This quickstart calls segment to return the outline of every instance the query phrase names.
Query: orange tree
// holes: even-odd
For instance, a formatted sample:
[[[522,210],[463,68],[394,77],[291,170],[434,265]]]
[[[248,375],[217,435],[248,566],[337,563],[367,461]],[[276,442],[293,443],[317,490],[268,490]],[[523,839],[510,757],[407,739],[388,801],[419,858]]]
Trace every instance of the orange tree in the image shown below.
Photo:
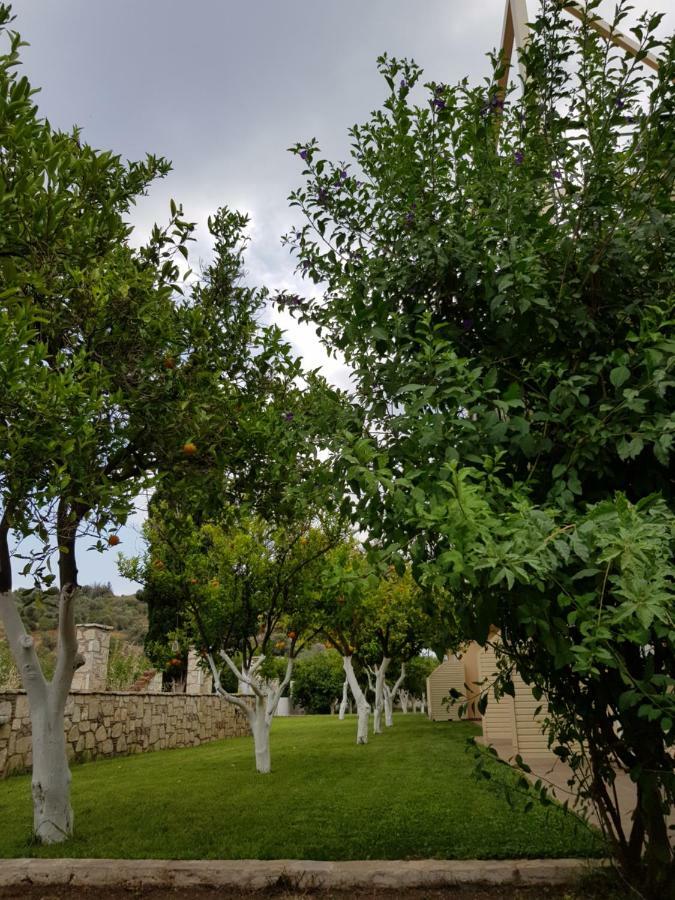
[[[38,114],[31,85],[18,71],[21,40],[10,29],[10,8],[0,5],[0,37],[6,48],[0,59],[0,363],[3,385],[0,401],[0,614],[29,699],[33,740],[34,827],[38,840],[57,843],[72,834],[72,815],[63,724],[64,707],[77,661],[74,616],[77,581],[76,544],[87,533],[98,551],[119,543],[117,528],[125,520],[139,492],[167,481],[192,480],[206,467],[239,472],[244,480],[255,457],[256,430],[236,427],[279,369],[295,369],[277,330],[258,325],[264,296],[241,285],[240,276],[246,218],[222,209],[208,223],[214,243],[213,261],[198,277],[183,268],[192,228],[173,202],[167,226],[154,228],[145,245],[133,247],[128,217],[135,200],[170,169],[167,161],[150,156],[145,161],[126,163],[111,153],[96,151],[82,141],[79,131],[59,132]],[[12,591],[12,569],[23,555],[23,573],[49,585],[57,576],[50,568],[55,554],[61,593],[57,660],[53,679],[45,679]]]
[[[204,662],[212,673],[216,694],[235,706],[248,718],[253,736],[257,772],[265,774],[271,771],[270,730],[279,701],[288,687],[298,653],[320,632],[320,620],[317,614],[326,561],[331,550],[341,539],[341,527],[319,513],[279,523],[236,509],[231,517],[196,525],[193,520],[171,516],[165,508],[164,515],[157,509],[146,528],[150,551],[146,559],[129,561],[125,566],[125,573],[144,582],[149,593],[170,594],[182,598],[177,617],[165,639],[201,647]],[[223,675],[233,675],[248,699],[228,689]]]
[[[418,655],[421,650],[441,646],[441,654],[457,644],[453,611],[450,597],[439,589],[425,590],[414,581],[409,566],[398,574],[393,566],[381,566],[377,580],[370,585],[364,597],[365,629],[368,638],[362,649],[363,658],[372,670],[374,677],[374,733],[381,733],[383,712],[387,728],[393,726],[393,706],[398,692],[405,682],[407,662]],[[386,680],[391,668],[396,674],[393,685]]]
[[[299,362],[288,357],[288,364],[278,369],[270,352],[254,357],[265,376],[245,398],[249,412],[240,420],[238,436],[244,456],[235,466],[230,456],[191,468],[191,478],[175,475],[164,480],[152,503],[146,531],[148,551],[144,558],[123,561],[123,573],[143,583],[142,597],[149,607],[148,653],[161,663],[179,632],[183,657],[190,644],[199,644],[214,677],[217,693],[241,709],[250,720],[254,740],[258,772],[270,772],[269,730],[276,707],[289,682],[297,653],[318,630],[316,611],[327,553],[341,540],[344,529],[339,513],[341,493],[330,453],[331,430],[347,410],[344,398],[315,373],[302,371]],[[234,676],[253,697],[250,704],[226,688],[226,678]],[[280,670],[271,664],[273,657],[286,659],[280,682],[271,677]]]
[[[330,553],[321,592],[321,605],[318,615],[324,637],[341,655],[345,678],[341,716],[345,713],[348,688],[355,700],[357,711],[357,744],[366,744],[368,740],[368,730],[371,708],[364,691],[359,682],[359,669],[364,668],[366,661],[364,652],[371,637],[370,614],[366,604],[367,595],[377,584],[376,568],[368,559],[363,549],[352,537],[343,542]]]
[[[573,24],[557,0],[545,0],[523,59],[529,75],[521,93],[500,94],[496,76],[482,85],[423,84],[416,65],[383,57],[379,64],[389,90],[383,108],[351,131],[352,158],[348,164],[324,160],[316,140],[295,146],[306,182],[290,199],[306,216],[306,225],[288,237],[304,275],[326,290],[294,306],[352,363],[364,424],[345,434],[344,469],[357,499],[358,524],[384,543],[410,547],[417,578],[453,591],[464,634],[485,641],[492,623],[501,629],[502,690],[510,690],[513,665],[548,700],[551,743],[570,761],[585,796],[594,803],[624,872],[640,889],[661,898],[675,881],[666,819],[675,795],[672,749],[675,733],[672,555],[674,523],[672,465],[673,417],[674,177],[674,41],[659,44],[653,34],[660,17],[645,15],[633,31],[641,49],[637,58],[627,57],[598,35],[591,23],[598,2],[591,0],[583,23]],[[623,825],[612,786],[617,768],[631,774],[637,810],[629,830]],[[660,72],[647,78],[640,61],[647,51],[661,53]],[[626,4],[619,4],[614,27],[626,19]]]

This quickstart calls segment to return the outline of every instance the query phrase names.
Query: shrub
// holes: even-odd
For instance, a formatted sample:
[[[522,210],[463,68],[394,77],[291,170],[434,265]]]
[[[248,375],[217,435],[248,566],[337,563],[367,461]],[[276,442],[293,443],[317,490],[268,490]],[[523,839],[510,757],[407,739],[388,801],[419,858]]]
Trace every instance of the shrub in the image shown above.
[[[145,655],[142,648],[136,645],[128,643],[118,638],[111,637],[106,686],[106,690],[124,691],[129,689],[140,675],[152,667],[150,662]]]
[[[330,713],[333,702],[341,696],[344,675],[341,657],[337,651],[330,649],[298,658],[293,676],[292,694],[294,702],[300,705],[309,713]]]

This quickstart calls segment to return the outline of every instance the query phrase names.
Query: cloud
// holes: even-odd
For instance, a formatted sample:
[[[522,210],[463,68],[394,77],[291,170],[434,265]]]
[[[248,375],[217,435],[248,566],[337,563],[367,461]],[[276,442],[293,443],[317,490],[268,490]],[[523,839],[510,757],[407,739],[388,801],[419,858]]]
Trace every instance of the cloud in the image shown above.
[[[59,127],[83,126],[84,138],[95,146],[112,149],[128,158],[141,158],[148,150],[171,158],[175,170],[138,203],[132,218],[142,240],[154,221],[166,221],[170,197],[184,203],[186,217],[198,223],[195,257],[208,259],[210,250],[205,221],[221,204],[251,211],[252,241],[247,260],[249,283],[304,293],[309,287],[298,280],[291,257],[280,244],[280,237],[295,220],[285,198],[301,181],[296,160],[286,150],[292,144],[316,136],[329,158],[347,158],[349,150],[348,128],[381,105],[385,90],[374,63],[379,53],[412,57],[424,68],[429,80],[455,82],[466,76],[479,83],[490,71],[486,54],[499,44],[505,0],[482,0],[469,4],[453,0],[343,0],[339,3],[267,0],[233,3],[209,0],[187,5],[181,0],[119,0],[107,4],[81,0],[33,0],[16,6],[17,28],[32,45],[24,50],[25,71],[34,86],[43,86],[37,99],[42,113]],[[297,324],[282,310],[269,311],[310,367],[320,366],[332,382],[347,388],[349,371],[342,361],[328,357],[311,328]],[[128,589],[117,575],[111,552],[102,556],[80,553],[83,578],[107,581]],[[667,13],[661,31],[664,35],[675,28],[675,0],[659,0],[658,7]],[[123,531],[124,551],[138,550],[140,537],[133,528]],[[614,3],[604,0],[600,13],[611,17]],[[639,3],[625,24],[631,25],[645,4]]]

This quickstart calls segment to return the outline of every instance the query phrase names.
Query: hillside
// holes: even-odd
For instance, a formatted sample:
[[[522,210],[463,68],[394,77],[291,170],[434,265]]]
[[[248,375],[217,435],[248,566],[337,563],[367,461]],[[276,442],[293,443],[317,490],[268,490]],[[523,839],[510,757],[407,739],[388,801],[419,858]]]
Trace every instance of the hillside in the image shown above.
[[[112,626],[119,636],[131,643],[142,645],[147,629],[147,606],[134,595],[115,595],[109,585],[89,585],[81,588],[76,601],[76,622],[81,623],[96,623]],[[58,593],[56,589],[39,594],[20,590],[19,595],[24,598],[22,617],[27,626],[33,631],[44,633],[56,629],[58,613]]]
[[[134,595],[114,595],[109,585],[89,585],[81,588],[76,601],[76,622],[110,625],[114,628],[109,669],[109,676],[115,689],[126,689],[149,664],[141,652],[147,628],[147,606]],[[58,590],[52,589],[41,593],[21,590],[17,592],[22,604],[21,615],[26,626],[34,636],[38,655],[46,676],[50,678],[53,669],[58,611]],[[19,688],[18,674],[12,660],[2,627],[0,627],[0,690]]]

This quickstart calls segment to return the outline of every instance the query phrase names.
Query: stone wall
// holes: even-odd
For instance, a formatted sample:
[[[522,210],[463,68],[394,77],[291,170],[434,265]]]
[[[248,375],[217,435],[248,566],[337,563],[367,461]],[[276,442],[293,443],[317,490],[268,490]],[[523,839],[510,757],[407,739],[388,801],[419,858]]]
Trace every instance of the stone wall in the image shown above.
[[[200,664],[201,658],[193,648],[188,652],[188,658],[185,693],[190,694],[211,694],[213,690],[213,680],[211,674]]]
[[[78,652],[82,655],[83,663],[74,673],[72,685],[72,691],[104,691],[106,687],[110,642],[112,627],[98,624],[77,624],[77,632]]]
[[[245,715],[238,709],[215,695],[197,695],[158,693],[103,693],[75,692],[69,696],[66,707],[65,730],[69,757],[77,761],[172,748],[189,747],[218,739],[248,735],[250,731]],[[0,777],[29,769],[31,765],[31,731],[27,698],[24,692],[0,693]]]

